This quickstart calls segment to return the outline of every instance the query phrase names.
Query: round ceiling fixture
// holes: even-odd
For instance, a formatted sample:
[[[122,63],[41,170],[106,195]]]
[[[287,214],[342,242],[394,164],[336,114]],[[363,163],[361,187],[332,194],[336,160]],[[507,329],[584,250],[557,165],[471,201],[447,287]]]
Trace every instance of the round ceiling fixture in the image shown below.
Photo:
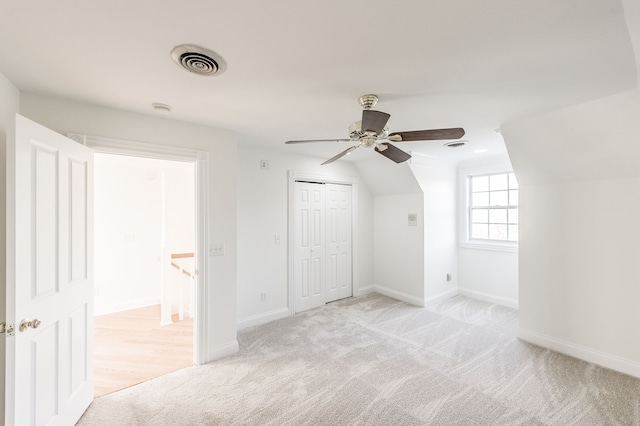
[[[171,52],[172,59],[180,66],[190,72],[199,75],[210,76],[222,74],[226,69],[226,63],[221,56],[210,50],[193,45],[189,45],[185,44],[174,47]]]

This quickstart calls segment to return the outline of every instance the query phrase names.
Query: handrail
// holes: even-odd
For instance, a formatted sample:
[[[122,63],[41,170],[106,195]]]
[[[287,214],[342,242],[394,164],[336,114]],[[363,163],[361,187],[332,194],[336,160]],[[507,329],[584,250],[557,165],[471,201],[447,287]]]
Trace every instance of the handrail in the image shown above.
[[[194,257],[194,253],[173,253],[175,254],[171,254],[171,259],[182,258],[189,258]]]
[[[175,253],[170,255],[171,259],[176,259],[191,258],[195,257],[195,253]],[[180,265],[172,261],[170,265],[182,272],[182,273],[190,278],[194,278],[193,277],[192,273],[188,271],[183,269]]]

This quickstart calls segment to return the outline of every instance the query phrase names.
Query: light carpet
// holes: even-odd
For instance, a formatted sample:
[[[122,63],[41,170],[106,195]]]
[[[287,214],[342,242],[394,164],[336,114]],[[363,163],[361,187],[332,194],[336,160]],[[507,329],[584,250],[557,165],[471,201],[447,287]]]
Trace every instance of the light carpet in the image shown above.
[[[78,425],[478,425],[640,425],[640,380],[522,342],[517,337],[517,310],[458,296],[431,308],[419,308],[376,294],[344,300],[264,325],[250,328],[239,332],[240,353],[207,365],[189,368],[95,399]]]

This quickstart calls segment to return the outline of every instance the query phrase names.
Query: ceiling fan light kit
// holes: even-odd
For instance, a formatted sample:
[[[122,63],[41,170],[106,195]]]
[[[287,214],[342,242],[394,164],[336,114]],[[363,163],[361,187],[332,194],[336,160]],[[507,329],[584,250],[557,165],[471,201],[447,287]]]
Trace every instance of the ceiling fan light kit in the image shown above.
[[[410,159],[411,155],[389,143],[383,141],[400,142],[459,139],[464,136],[465,132],[463,128],[456,128],[410,131],[389,133],[387,124],[390,114],[370,109],[378,103],[378,96],[371,94],[360,96],[358,101],[363,109],[362,119],[351,124],[349,128],[349,139],[290,140],[284,143],[289,144],[309,143],[322,142],[352,142],[357,143],[322,163],[322,165],[331,163],[361,147],[372,148],[382,155],[397,163],[401,163]],[[462,146],[466,142],[458,142],[456,146]],[[455,142],[450,145],[444,145],[454,147]]]

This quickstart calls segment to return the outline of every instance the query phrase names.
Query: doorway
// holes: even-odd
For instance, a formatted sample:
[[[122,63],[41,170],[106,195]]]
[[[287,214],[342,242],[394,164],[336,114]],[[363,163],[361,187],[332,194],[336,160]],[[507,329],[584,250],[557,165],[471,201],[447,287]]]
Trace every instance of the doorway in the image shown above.
[[[193,322],[195,311],[195,169],[192,162],[97,153],[94,157],[95,256],[94,277],[95,348],[94,352],[95,396],[99,396],[193,365]]]

